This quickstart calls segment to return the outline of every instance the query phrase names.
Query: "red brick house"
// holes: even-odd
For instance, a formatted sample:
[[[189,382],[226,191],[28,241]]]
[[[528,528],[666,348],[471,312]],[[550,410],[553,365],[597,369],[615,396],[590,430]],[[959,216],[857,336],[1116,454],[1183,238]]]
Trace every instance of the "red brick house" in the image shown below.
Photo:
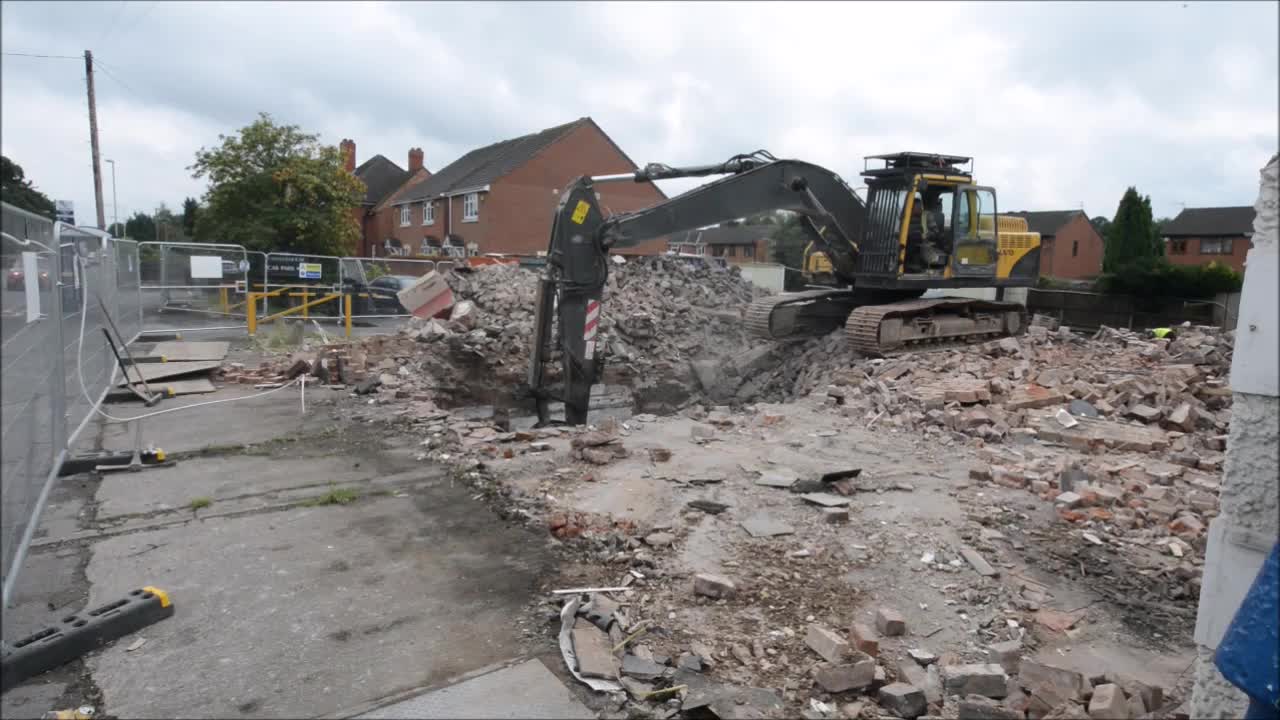
[[[1101,273],[1102,261],[1104,250],[1103,239],[1096,230],[1083,210],[1066,210],[1062,211],[1013,212],[1008,215],[1026,218],[1030,231],[1039,233],[1041,239],[1040,276],[1067,279],[1091,278]]]
[[[347,171],[352,173],[365,184],[366,192],[360,206],[353,214],[360,229],[360,238],[355,250],[358,257],[370,257],[373,248],[389,234],[375,213],[383,200],[399,191],[409,182],[429,177],[430,173],[423,165],[423,151],[419,148],[411,148],[408,152],[408,171],[402,168],[381,154],[376,155],[357,166],[356,161],[356,143],[350,139],[343,139],[339,145]]]
[[[1256,210],[1250,206],[1187,208],[1162,228],[1162,234],[1166,247],[1166,257],[1171,264],[1200,265],[1215,261],[1231,267],[1239,272],[1244,272],[1246,254],[1252,245],[1253,224]]]
[[[493,253],[534,255],[547,249],[552,218],[561,190],[577,176],[626,173],[639,168],[589,116],[569,123],[473,150],[427,177],[405,184],[376,206],[376,229],[395,245],[408,248],[416,255]],[[612,182],[596,187],[608,214],[642,209],[667,198],[653,183]],[[628,254],[658,254],[666,251],[665,239],[656,239],[622,251]]]
[[[671,249],[680,254],[720,258],[731,264],[768,263],[768,242],[775,225],[738,225],[736,226],[718,226],[690,231],[670,240]]]

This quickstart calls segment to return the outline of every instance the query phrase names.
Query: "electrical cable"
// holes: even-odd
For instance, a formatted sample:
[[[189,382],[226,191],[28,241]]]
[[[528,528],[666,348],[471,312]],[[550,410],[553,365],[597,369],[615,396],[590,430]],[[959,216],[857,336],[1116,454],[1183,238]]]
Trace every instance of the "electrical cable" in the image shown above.
[[[61,59],[66,59],[83,60],[84,56],[58,55],[36,54],[31,53],[11,52],[3,52],[2,55],[11,56],[16,56],[40,58]]]
[[[302,410],[305,414],[305,375],[279,387],[246,396],[208,401],[147,413],[137,416],[125,418],[119,418],[109,415],[98,406],[88,394],[83,375],[83,350],[87,311],[88,293],[82,293],[81,317],[77,347],[77,374],[82,396],[97,414],[108,420],[127,423],[170,413],[193,409],[199,407],[256,398],[284,390],[297,384],[303,385]],[[83,277],[85,272],[83,260],[76,247],[76,259]],[[96,298],[102,300],[96,289],[90,288]],[[126,373],[126,381],[129,379]]]

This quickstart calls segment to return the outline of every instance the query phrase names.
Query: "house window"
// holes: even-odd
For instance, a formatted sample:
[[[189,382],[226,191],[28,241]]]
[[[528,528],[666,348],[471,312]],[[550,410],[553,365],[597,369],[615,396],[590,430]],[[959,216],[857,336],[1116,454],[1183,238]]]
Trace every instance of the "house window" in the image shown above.
[[[1169,254],[1174,255],[1182,255],[1186,254],[1187,246],[1187,241],[1184,239],[1166,239],[1168,240]]]
[[[744,246],[743,250],[743,254],[744,258],[754,258],[754,246]]]
[[[712,245],[711,248],[712,252],[712,256],[717,257],[723,256],[724,252],[724,246],[716,245]]]
[[[1073,241],[1072,248],[1072,257],[1078,257],[1078,245],[1079,245],[1078,241]]]
[[[478,220],[478,209],[479,193],[467,193],[463,199],[463,221],[474,221]]]
[[[729,246],[726,253],[728,257],[736,257],[736,246]]]
[[[433,225],[435,221],[434,212],[434,206],[432,202],[428,201],[423,203],[423,218],[422,225]]]
[[[1211,239],[1200,239],[1200,255],[1218,254],[1231,254],[1232,250],[1232,240],[1229,238],[1215,238]]]
[[[411,219],[411,207],[407,205],[401,207],[400,214],[400,223],[401,227],[410,225]]]

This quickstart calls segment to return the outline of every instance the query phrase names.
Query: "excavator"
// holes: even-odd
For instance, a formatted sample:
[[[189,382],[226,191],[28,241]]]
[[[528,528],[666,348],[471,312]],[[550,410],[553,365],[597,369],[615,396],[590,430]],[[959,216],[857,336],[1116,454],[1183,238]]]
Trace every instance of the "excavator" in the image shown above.
[[[1022,218],[998,215],[995,188],[974,184],[972,157],[915,152],[868,156],[864,161],[865,201],[835,172],[807,162],[777,158],[763,150],[735,156],[720,164],[684,167],[653,163],[631,173],[578,178],[561,193],[553,220],[547,259],[538,287],[528,381],[542,423],[549,422],[551,402],[562,400],[568,424],[585,424],[591,389],[604,369],[597,338],[611,251],[629,248],[643,241],[769,212],[796,212],[807,239],[802,269],[808,290],[760,297],[745,312],[748,332],[763,340],[792,341],[828,334],[843,327],[850,346],[861,353],[881,356],[1021,334],[1028,323],[1024,306],[1003,300],[1004,288],[1033,286],[1038,279],[1040,240]],[[639,211],[605,215],[595,186],[606,182],[640,182],[716,175],[725,176]],[[928,289],[997,288],[995,301],[956,297],[922,298]],[[560,365],[554,384],[548,365],[554,361]]]

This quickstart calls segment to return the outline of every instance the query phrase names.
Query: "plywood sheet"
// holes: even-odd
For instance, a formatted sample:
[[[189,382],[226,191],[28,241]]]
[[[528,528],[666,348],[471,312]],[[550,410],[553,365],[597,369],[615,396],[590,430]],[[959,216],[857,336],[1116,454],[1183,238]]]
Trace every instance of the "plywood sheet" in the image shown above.
[[[118,386],[122,387],[131,382],[138,382],[139,376],[148,382],[169,378],[174,378],[197,373],[208,372],[220,366],[220,361],[215,360],[211,361],[192,361],[153,363],[142,363],[130,367],[128,371],[128,379],[119,381]]]
[[[229,342],[221,341],[199,342],[171,341],[164,341],[156,344],[147,357],[165,357],[169,362],[182,361],[194,361],[221,360],[225,358],[229,349]]]

